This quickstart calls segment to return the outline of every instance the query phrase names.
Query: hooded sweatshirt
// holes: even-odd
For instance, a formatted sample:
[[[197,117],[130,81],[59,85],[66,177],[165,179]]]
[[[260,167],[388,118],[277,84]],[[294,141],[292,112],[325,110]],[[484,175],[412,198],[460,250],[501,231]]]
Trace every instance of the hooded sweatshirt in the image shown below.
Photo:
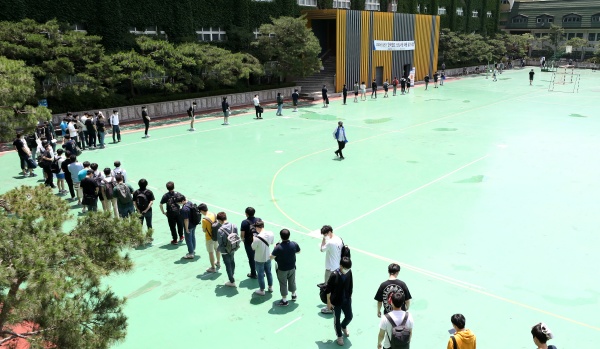
[[[458,332],[452,336],[456,337],[457,349],[476,349],[476,336],[468,329]],[[454,349],[453,341],[451,337],[448,341],[447,349]]]

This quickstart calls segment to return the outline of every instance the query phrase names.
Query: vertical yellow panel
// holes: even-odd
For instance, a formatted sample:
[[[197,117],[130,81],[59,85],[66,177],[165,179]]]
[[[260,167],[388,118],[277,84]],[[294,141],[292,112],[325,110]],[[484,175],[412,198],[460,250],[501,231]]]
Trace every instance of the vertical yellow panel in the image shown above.
[[[416,80],[423,80],[424,76],[429,73],[431,41],[431,33],[432,17],[427,15],[415,15],[415,54]]]
[[[373,35],[373,40],[380,40],[391,41],[393,37],[393,13],[387,12],[374,12]],[[373,51],[373,60],[371,68],[372,76],[375,77],[376,67],[381,66],[383,67],[383,79],[389,79],[391,75],[392,55],[392,51]]]
[[[439,47],[440,27],[440,16],[436,16],[435,18],[436,22],[435,29],[436,27],[436,32],[434,38],[434,42],[431,44],[434,45],[434,53],[433,57],[434,61],[433,64],[434,70],[437,70],[438,64],[438,51]]]
[[[370,28],[372,24],[370,18],[371,11],[362,11],[361,16],[361,37],[360,60],[360,80],[365,82],[368,87],[369,85],[369,81],[367,81],[369,76],[369,58],[371,50],[371,43],[369,39]]]
[[[341,92],[345,82],[346,72],[346,38],[347,22],[346,17],[347,15],[346,10],[337,10],[336,19],[336,84],[335,88],[336,92]]]

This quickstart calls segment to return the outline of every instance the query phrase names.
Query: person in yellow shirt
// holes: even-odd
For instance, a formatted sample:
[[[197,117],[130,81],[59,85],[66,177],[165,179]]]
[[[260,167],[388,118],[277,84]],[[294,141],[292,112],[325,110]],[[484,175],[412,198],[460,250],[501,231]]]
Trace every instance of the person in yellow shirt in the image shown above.
[[[447,349],[476,349],[476,337],[470,330],[465,328],[466,322],[465,317],[461,314],[455,314],[451,316],[451,321],[453,329],[449,331],[453,334],[450,338],[447,345]]]
[[[203,217],[201,225],[202,229],[205,234],[206,246],[207,252],[208,252],[211,265],[205,272],[211,273],[215,273],[220,267],[220,261],[221,255],[218,249],[218,245],[216,235],[217,232],[214,232],[215,236],[213,238],[213,232],[212,225],[216,220],[216,215],[213,213],[208,211],[207,205],[203,203],[198,206],[198,208]],[[215,261],[215,254],[216,256],[216,264]]]

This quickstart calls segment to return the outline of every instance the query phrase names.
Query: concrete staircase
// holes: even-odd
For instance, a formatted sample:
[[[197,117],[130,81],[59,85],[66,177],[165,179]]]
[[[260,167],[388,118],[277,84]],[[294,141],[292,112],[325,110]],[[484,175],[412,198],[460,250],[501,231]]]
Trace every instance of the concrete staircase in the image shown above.
[[[329,93],[334,93],[334,78],[336,70],[336,56],[330,56],[323,60],[322,62],[324,69],[319,72],[305,78],[296,81],[297,86],[301,86],[301,90],[300,92],[301,96],[306,97],[316,95],[321,96],[322,85],[326,85]]]

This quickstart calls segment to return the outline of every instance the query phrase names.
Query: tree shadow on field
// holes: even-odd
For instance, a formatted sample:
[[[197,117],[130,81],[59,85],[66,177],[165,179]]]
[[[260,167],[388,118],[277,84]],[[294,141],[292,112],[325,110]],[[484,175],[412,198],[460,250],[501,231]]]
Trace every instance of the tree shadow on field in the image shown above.
[[[239,293],[236,287],[232,287],[221,285],[217,285],[215,288],[215,293],[217,297],[222,297],[224,296],[229,298],[239,294]]]

